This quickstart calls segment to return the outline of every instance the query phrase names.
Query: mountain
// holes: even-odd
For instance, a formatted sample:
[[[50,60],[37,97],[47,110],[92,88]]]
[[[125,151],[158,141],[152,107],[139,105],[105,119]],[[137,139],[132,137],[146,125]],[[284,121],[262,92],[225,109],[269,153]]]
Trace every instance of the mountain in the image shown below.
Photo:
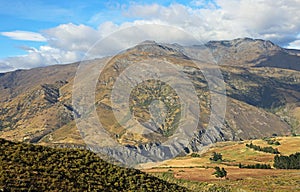
[[[267,67],[273,67],[286,69],[290,69],[300,71],[300,66],[299,51],[285,49],[280,47],[269,41],[262,40],[258,39],[243,38],[241,39],[237,39],[230,41],[212,41],[207,43],[206,46],[212,50],[213,54],[217,61],[219,63],[223,65],[238,66],[242,66]]]
[[[132,64],[138,64],[144,61],[166,62],[171,64],[179,71],[187,76],[194,87],[199,101],[200,114],[194,114],[200,118],[196,131],[191,142],[182,148],[186,152],[199,150],[202,146],[218,141],[254,139],[278,135],[300,134],[299,120],[300,102],[300,57],[298,51],[285,49],[278,46],[269,41],[244,38],[230,41],[213,41],[201,46],[197,45],[186,47],[175,44],[165,44],[147,41],[122,52],[112,58],[97,59],[86,62],[82,72],[86,75],[78,82],[82,86],[90,80],[91,73],[99,73],[98,66],[108,61],[101,74],[95,89],[95,97],[96,109],[100,122],[113,140],[129,147],[136,147],[144,153],[148,153],[152,145],[159,145],[170,138],[176,130],[179,116],[182,112],[179,106],[180,101],[171,87],[164,83],[154,79],[139,83],[129,75],[123,77],[137,85],[131,92],[129,104],[135,119],[144,126],[155,131],[150,134],[132,133],[120,125],[113,113],[111,99],[112,89],[118,78]],[[73,112],[77,116],[81,115],[79,109],[72,105],[72,95],[74,79],[79,62],[67,65],[58,65],[27,70],[19,70],[2,74],[0,76],[0,137],[16,141],[22,141],[47,145],[70,147],[86,147],[84,143],[74,120]],[[202,69],[209,70],[218,66],[223,76],[225,84],[227,97],[225,120],[220,126],[213,126],[209,133],[207,129],[211,112],[211,100],[212,94],[222,94],[210,92],[208,83]],[[168,113],[165,117],[165,123],[156,124],[151,121],[151,113],[149,107],[152,101],[160,99],[168,95],[173,95],[167,104]],[[194,64],[199,61],[204,68],[200,69]],[[94,135],[90,132],[88,136],[93,140]],[[171,81],[173,77],[165,77]],[[192,113],[194,109],[187,109]],[[161,158],[165,158],[161,153]]]

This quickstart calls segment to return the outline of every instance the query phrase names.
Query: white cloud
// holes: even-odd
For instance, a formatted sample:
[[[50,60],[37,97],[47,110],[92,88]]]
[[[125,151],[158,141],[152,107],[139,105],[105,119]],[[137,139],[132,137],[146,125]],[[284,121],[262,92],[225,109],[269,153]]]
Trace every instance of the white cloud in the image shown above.
[[[300,29],[300,25],[299,21],[300,17],[299,14],[296,14],[300,8],[300,0],[280,0],[276,1],[270,0],[243,0],[239,1],[235,0],[221,1],[223,0],[217,0],[217,3],[220,7],[220,13],[223,17],[222,21],[223,21],[229,24],[233,27],[231,30],[236,36],[240,33],[234,33],[236,29],[242,29],[246,32],[251,36],[269,39],[280,43],[291,37],[296,35]],[[225,29],[226,26],[222,27]]]
[[[28,50],[28,54],[13,57],[9,57],[4,60],[5,61],[0,61],[0,71],[2,67],[4,70],[6,67],[7,71],[8,71],[12,69],[28,69],[36,67],[51,65],[56,64],[61,64],[66,63],[73,62],[77,61],[81,59],[81,56],[75,52],[70,51],[66,51],[59,49],[47,46],[42,46],[38,49],[34,49],[34,48]]]
[[[217,8],[216,3],[215,4],[214,0],[194,0],[189,3],[193,6],[199,7],[207,9],[213,9]]]
[[[1,61],[0,59],[0,73],[1,73],[9,71],[15,70],[15,68],[9,65],[6,61]]]
[[[292,49],[300,49],[300,40],[296,40],[288,44],[287,48]]]
[[[153,4],[151,5],[135,5],[131,6],[126,12],[123,13],[127,16],[140,17],[147,18],[151,18],[156,17],[157,14],[161,14],[162,10],[164,7],[157,4]]]
[[[133,22],[127,22],[120,25],[117,25],[111,22],[104,23],[96,29],[83,25],[65,24],[43,31],[43,35],[47,38],[48,46],[41,46],[37,49],[32,47],[23,46],[19,47],[27,52],[27,54],[19,56],[6,58],[5,61],[7,63],[15,69],[26,69],[40,66],[44,66],[56,64],[70,63],[71,62],[80,61],[87,52],[85,59],[90,59],[114,54],[131,47],[146,40],[154,40],[158,42],[188,44],[194,43],[195,39],[176,27],[164,25],[162,21],[157,20],[157,21],[138,20]],[[95,43],[97,43],[94,48],[93,47]],[[93,49],[89,51],[92,47]]]
[[[280,0],[276,1],[270,0],[216,0],[214,4],[212,1],[204,1],[203,0],[191,2],[195,5],[200,6],[200,8],[193,8],[178,4],[172,4],[167,7],[155,4],[143,6],[141,5],[134,5],[128,9],[125,15],[135,18],[144,18],[152,20],[157,20],[183,28],[194,34],[195,36],[204,40],[213,40],[230,39],[248,36],[248,37],[261,38],[271,40],[281,44],[285,44],[300,31],[300,15],[296,13],[300,10],[300,0]]]
[[[194,5],[191,7],[176,3],[166,6],[156,4],[148,5],[142,5],[132,4],[124,13],[125,16],[130,18],[131,22],[124,22],[118,25],[110,21],[101,24],[96,29],[82,24],[76,25],[71,23],[63,24],[53,28],[42,31],[41,34],[37,33],[23,31],[3,32],[1,34],[15,39],[37,41],[47,41],[47,46],[42,46],[37,49],[21,47],[29,53],[23,56],[14,57],[5,59],[5,64],[2,68],[28,68],[60,63],[66,63],[80,60],[85,53],[99,40],[108,35],[111,37],[104,40],[99,48],[98,52],[90,52],[92,57],[101,56],[126,48],[144,40],[153,40],[164,42],[191,43],[191,37],[186,35],[178,29],[183,29],[204,42],[210,40],[215,40],[232,39],[242,37],[247,37],[267,39],[275,42],[281,45],[286,45],[290,48],[300,48],[298,34],[300,30],[300,16],[297,11],[300,10],[300,0],[226,0],[228,1],[220,0],[210,1],[196,0],[190,3]],[[137,27],[126,31],[125,29],[136,25]],[[164,25],[171,26],[167,29],[161,26]],[[119,30],[122,30],[117,34],[113,33]],[[162,24],[158,25],[150,25],[152,24]],[[99,13],[94,16],[99,16]]]
[[[112,55],[129,48],[134,46],[146,40],[152,40],[157,42],[168,43],[177,43],[183,45],[189,45],[194,44],[198,41],[194,37],[177,27],[172,26],[163,24],[161,22],[157,22],[153,24],[155,22],[141,21],[136,21],[132,23],[125,23],[119,26],[117,26],[118,30],[103,39],[97,43],[89,53],[88,56],[89,59],[96,57],[108,55]],[[111,29],[109,26],[108,29],[115,30],[116,26],[112,26]]]
[[[100,34],[99,31],[85,25],[75,25],[71,23],[67,24],[63,24],[53,28],[43,31],[44,35],[48,38],[48,42],[50,46],[64,50],[73,51],[86,51],[100,38]]]
[[[193,10],[190,8],[180,4],[172,4],[168,7],[161,6],[161,5],[154,4],[152,5],[144,5],[146,6],[138,5],[134,5],[128,9],[128,11],[124,14],[130,17],[144,18],[146,19],[155,20],[159,20],[165,23],[172,25],[183,27],[187,27],[191,25],[197,26],[196,25],[201,23],[202,18],[198,15],[194,14]]]
[[[8,36],[15,39],[22,40],[47,40],[47,45],[36,48],[25,46],[20,46],[19,48],[26,51],[27,54],[13,57],[9,57],[0,62],[0,70],[2,71],[16,69],[27,69],[42,66],[57,64],[61,64],[73,62],[81,60],[84,55],[88,50],[95,42],[99,40],[101,34],[99,31],[87,26],[83,25],[75,25],[70,23],[68,24],[63,24],[53,28],[42,31],[43,35],[31,32],[22,32],[18,31],[2,33],[2,35]]]
[[[46,41],[46,38],[39,33],[32,32],[26,31],[20,31],[16,30],[18,31],[5,32],[1,32],[0,34],[4,36],[8,37],[12,39],[19,40],[31,41],[44,42]]]
[[[107,36],[116,31],[119,30],[119,26],[115,24],[112,22],[106,22],[102,23],[100,26],[99,24],[98,30],[101,36],[102,37],[103,37]]]

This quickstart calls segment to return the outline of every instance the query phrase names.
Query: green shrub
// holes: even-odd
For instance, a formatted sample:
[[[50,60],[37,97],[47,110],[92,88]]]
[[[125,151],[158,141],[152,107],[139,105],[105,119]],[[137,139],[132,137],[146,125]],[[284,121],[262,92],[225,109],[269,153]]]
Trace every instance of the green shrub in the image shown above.
[[[213,152],[212,157],[209,159],[212,161],[223,161],[222,156],[222,154],[221,153]]]
[[[224,168],[216,167],[215,168],[215,172],[212,174],[215,175],[217,177],[223,178],[224,176],[226,179],[227,173],[227,172]]]
[[[200,157],[200,154],[194,153],[193,154],[192,152],[191,157],[197,158]]]

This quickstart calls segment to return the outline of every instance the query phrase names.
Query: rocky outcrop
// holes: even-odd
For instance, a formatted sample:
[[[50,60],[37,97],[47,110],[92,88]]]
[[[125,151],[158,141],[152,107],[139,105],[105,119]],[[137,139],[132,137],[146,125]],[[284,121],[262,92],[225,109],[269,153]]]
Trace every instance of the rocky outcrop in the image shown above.
[[[43,98],[50,103],[53,104],[57,103],[60,96],[60,91],[59,89],[64,85],[68,83],[67,81],[58,81],[54,83],[56,84],[47,84],[41,85],[43,93]]]

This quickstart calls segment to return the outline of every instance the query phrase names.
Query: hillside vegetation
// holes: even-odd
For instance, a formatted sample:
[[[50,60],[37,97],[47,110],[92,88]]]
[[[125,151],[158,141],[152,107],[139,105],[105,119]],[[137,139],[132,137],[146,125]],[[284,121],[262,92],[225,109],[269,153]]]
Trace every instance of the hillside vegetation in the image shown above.
[[[118,192],[123,191],[186,191],[188,190],[175,184],[171,184],[167,182],[135,169],[122,168],[108,163],[99,158],[96,154],[85,150],[67,149],[57,149],[29,144],[14,143],[0,138],[0,191],[114,191]]]

